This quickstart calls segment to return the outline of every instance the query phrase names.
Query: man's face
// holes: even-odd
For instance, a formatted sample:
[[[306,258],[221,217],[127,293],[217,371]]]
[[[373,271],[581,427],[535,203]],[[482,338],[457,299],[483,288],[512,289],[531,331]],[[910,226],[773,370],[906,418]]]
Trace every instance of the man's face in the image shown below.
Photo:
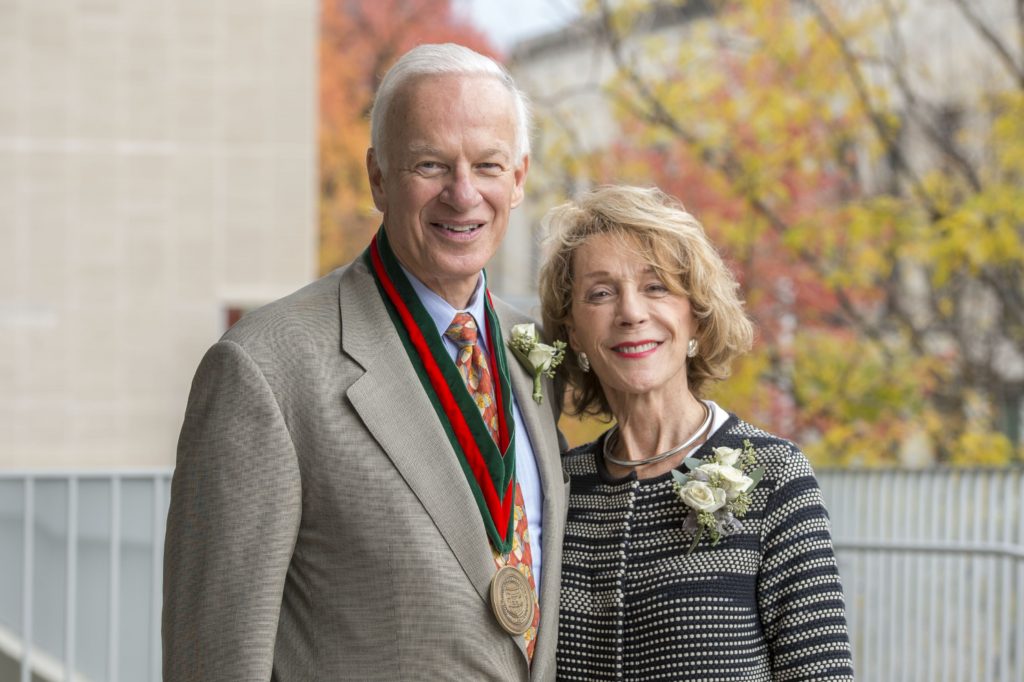
[[[521,202],[529,159],[513,159],[516,126],[512,96],[498,80],[489,76],[440,75],[420,78],[397,93],[384,128],[384,149],[368,151],[367,164],[374,201],[384,215],[384,226],[392,248],[400,262],[417,277],[456,308],[464,307],[476,286],[478,274],[494,254],[507,230],[510,210]],[[385,154],[386,176],[380,169],[377,154]]]

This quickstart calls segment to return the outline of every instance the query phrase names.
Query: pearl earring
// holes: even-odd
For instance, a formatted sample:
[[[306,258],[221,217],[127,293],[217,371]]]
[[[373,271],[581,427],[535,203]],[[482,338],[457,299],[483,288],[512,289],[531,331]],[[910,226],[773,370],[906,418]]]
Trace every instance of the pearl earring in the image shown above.
[[[699,344],[696,338],[692,338],[688,340],[687,351],[687,357],[691,358],[696,356],[698,352]]]
[[[588,373],[590,370],[590,362],[585,352],[579,352],[577,356],[578,362],[580,367],[584,373]]]

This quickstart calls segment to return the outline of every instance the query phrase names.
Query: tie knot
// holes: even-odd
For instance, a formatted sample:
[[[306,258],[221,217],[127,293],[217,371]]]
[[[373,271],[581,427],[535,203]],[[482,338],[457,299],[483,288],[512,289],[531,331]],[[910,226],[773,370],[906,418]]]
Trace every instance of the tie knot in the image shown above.
[[[477,343],[478,331],[477,326],[473,316],[465,312],[461,312],[456,314],[452,322],[445,333],[448,337],[461,347]]]

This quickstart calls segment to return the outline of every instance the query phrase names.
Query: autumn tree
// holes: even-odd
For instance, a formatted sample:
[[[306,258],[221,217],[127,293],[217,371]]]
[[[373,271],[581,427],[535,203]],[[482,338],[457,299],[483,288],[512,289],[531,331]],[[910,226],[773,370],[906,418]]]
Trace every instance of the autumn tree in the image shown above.
[[[822,464],[878,464],[917,452],[951,463],[1002,463],[1021,457],[1019,420],[1024,392],[1024,169],[1024,3],[1017,0],[847,1],[771,0],[676,2],[590,0],[572,39],[598,65],[559,84],[547,73],[533,81],[542,137],[534,158],[535,184],[548,188],[547,204],[593,182],[656,183],[687,203],[736,267],[761,335],[756,349],[718,393],[724,404],[801,443]],[[595,96],[614,121],[609,132],[588,135],[582,122],[593,118]],[[516,68],[529,75],[530,54],[519,53]],[[955,30],[957,50],[941,41]]]
[[[417,44],[436,42],[456,42],[493,57],[495,52],[481,33],[456,15],[449,0],[323,0],[321,17],[319,90],[320,98],[319,148],[320,184],[320,271],[326,272],[353,259],[365,248],[380,222],[380,215],[374,209],[366,175],[365,156],[370,139],[369,114],[376,88],[383,74],[400,55]]]

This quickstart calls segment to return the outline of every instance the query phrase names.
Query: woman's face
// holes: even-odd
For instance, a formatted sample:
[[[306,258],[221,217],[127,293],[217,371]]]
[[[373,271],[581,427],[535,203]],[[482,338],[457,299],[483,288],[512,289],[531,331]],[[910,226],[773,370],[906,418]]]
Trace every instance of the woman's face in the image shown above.
[[[569,329],[570,346],[574,351],[586,353],[610,403],[614,406],[618,397],[664,392],[668,395],[687,391],[686,366],[688,340],[695,335],[697,326],[687,297],[669,292],[651,264],[622,248],[618,241],[606,235],[596,235],[576,250],[573,261],[574,281]]]

